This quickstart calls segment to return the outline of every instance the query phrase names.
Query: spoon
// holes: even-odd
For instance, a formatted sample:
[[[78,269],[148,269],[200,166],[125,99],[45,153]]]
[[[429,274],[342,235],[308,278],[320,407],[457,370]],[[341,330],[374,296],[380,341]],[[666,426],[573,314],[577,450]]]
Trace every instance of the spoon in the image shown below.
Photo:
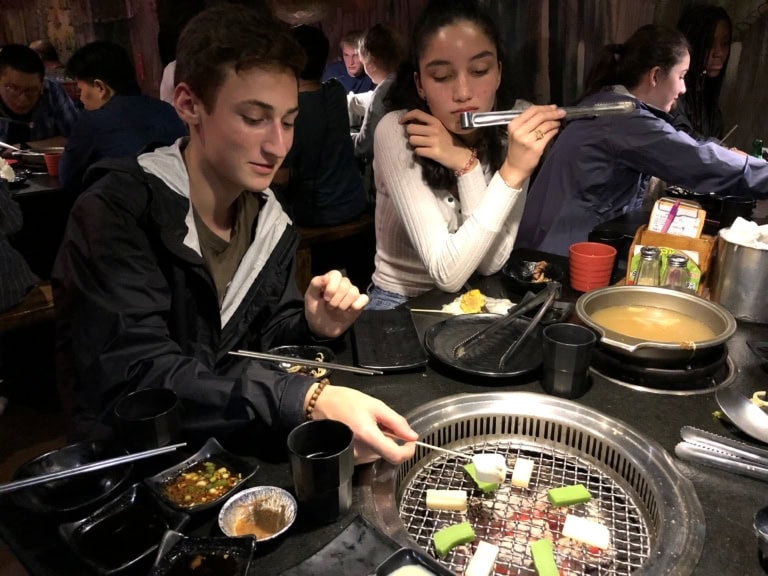
[[[753,438],[768,444],[768,415],[755,405],[747,398],[730,388],[722,388],[716,392],[716,399],[723,412],[739,429]]]

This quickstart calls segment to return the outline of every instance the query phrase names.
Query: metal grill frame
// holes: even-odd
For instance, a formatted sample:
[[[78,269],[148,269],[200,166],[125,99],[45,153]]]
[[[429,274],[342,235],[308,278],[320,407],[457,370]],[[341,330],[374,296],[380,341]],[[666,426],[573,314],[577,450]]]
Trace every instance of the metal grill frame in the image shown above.
[[[658,576],[663,574],[690,575],[696,566],[703,547],[705,527],[704,514],[691,482],[679,472],[671,456],[658,444],[622,422],[574,402],[541,394],[524,392],[498,392],[479,394],[463,394],[444,398],[422,405],[407,415],[409,423],[425,442],[439,446],[463,447],[485,440],[512,442],[541,451],[566,455],[586,466],[592,466],[611,479],[638,509],[647,528],[650,545],[647,561],[633,574]],[[371,521],[402,546],[424,549],[425,538],[412,538],[400,516],[400,505],[409,479],[432,462],[447,461],[427,449],[418,446],[413,458],[397,467],[381,461],[364,470],[362,477],[363,491],[361,504],[363,512]]]

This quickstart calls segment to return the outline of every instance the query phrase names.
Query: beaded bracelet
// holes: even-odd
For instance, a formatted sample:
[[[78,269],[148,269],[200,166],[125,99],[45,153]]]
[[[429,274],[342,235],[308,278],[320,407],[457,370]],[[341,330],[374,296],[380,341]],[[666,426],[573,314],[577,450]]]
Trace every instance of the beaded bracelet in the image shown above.
[[[469,147],[470,153],[470,158],[462,169],[454,171],[454,175],[458,178],[464,175],[470,171],[474,165],[474,164],[477,159],[477,150],[473,147]]]
[[[330,382],[327,378],[324,378],[319,381],[317,386],[313,392],[305,411],[306,420],[314,420],[312,415],[317,401],[320,395],[324,389]]]

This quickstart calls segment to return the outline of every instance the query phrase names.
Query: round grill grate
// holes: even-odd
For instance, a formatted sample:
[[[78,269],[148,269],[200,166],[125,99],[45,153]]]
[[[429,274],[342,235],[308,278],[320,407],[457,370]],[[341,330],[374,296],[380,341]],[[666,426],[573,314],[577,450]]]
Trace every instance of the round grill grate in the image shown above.
[[[518,456],[534,461],[534,470],[528,489],[515,488],[507,481],[495,492],[484,494],[477,489],[462,467],[465,462],[456,457],[440,455],[413,470],[403,483],[399,500],[399,513],[407,531],[420,546],[434,555],[433,534],[446,526],[469,520],[478,538],[501,548],[494,574],[535,575],[528,546],[530,541],[546,538],[555,541],[556,559],[562,574],[626,575],[643,566],[650,553],[650,536],[642,509],[632,501],[631,491],[586,460],[558,450],[512,440],[485,440],[459,449],[470,456],[476,453],[503,453],[511,469]],[[560,536],[566,513],[586,517],[610,528],[612,542],[608,553],[590,549]],[[426,491],[430,488],[467,490],[470,497],[468,512],[433,511],[426,508]],[[574,506],[557,508],[549,505],[546,492],[551,488],[579,483],[585,485],[592,495],[591,502]],[[456,573],[463,573],[474,551],[474,546],[468,545],[455,548],[441,562]]]
[[[541,394],[521,392],[498,392],[445,397],[418,407],[406,416],[425,443],[460,451],[468,455],[491,452],[504,454],[510,469],[518,457],[534,460],[534,470],[528,489],[512,488],[509,479],[496,491],[483,495],[463,469],[463,459],[418,446],[412,459],[396,467],[381,460],[362,472],[362,510],[381,530],[403,546],[417,547],[436,557],[433,536],[441,528],[467,520],[472,524],[477,537],[474,543],[452,549],[440,562],[457,574],[464,571],[479,539],[501,547],[494,574],[502,576],[534,576],[528,542],[547,537],[556,542],[556,559],[562,575],[691,575],[701,553],[704,537],[704,515],[690,480],[681,475],[670,455],[660,445],[621,422],[575,402]],[[605,553],[570,541],[559,542],[566,513],[580,515],[608,527],[611,544]],[[471,502],[466,512],[435,511],[426,509],[426,489],[467,489]],[[560,509],[548,505],[547,492],[550,488],[583,483],[593,496],[590,502]]]

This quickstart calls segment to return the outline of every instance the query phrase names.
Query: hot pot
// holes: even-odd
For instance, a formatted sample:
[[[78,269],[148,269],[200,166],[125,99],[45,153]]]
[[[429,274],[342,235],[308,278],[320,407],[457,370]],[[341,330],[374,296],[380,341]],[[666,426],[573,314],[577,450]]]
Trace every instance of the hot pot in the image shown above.
[[[600,335],[599,345],[611,351],[636,359],[660,362],[670,362],[687,361],[699,354],[705,354],[713,348],[723,345],[735,332],[737,326],[733,315],[723,307],[691,293],[650,286],[612,286],[585,293],[577,301],[575,311],[580,320]],[[716,336],[707,340],[684,342],[666,342],[643,340],[607,329],[593,320],[592,316],[597,310],[622,305],[650,306],[679,312],[697,319],[712,329]]]

